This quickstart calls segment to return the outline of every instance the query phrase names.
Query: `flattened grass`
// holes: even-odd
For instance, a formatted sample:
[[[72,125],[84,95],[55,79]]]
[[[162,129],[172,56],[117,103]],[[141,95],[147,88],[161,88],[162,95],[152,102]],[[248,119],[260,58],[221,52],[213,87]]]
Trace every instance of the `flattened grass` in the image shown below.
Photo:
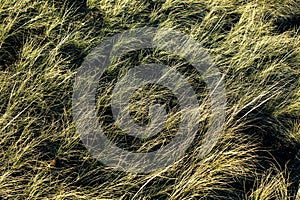
[[[296,0],[278,1],[226,1],[222,0],[201,1],[162,1],[158,0],[136,1],[119,0],[115,1],[67,1],[63,4],[59,1],[0,0],[0,7],[0,146],[0,198],[9,199],[151,199],[294,199],[298,190],[300,171],[300,134],[299,130],[300,96],[300,47],[299,24],[300,2]],[[213,151],[202,160],[197,159],[197,141],[183,158],[169,167],[147,174],[135,174],[114,171],[92,158],[81,142],[75,129],[71,114],[71,99],[75,75],[85,56],[103,39],[121,31],[144,26],[155,26],[171,28],[181,31],[200,42],[207,49],[219,70],[225,74],[226,95],[228,100],[226,122],[220,139]],[[171,66],[187,66],[184,62],[165,53],[146,52],[136,52],[142,63],[148,60],[159,60]],[[204,132],[210,116],[204,116],[204,122],[199,129],[199,134]],[[131,66],[133,59],[128,59],[115,65]],[[101,93],[99,99],[108,99],[108,93]]]

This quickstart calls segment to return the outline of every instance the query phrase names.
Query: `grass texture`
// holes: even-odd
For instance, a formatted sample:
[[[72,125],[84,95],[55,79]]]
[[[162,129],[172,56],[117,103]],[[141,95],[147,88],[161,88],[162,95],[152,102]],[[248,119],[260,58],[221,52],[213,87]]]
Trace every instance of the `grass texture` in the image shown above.
[[[296,199],[300,180],[300,34],[300,1],[296,0],[279,1],[275,0],[164,0],[105,0],[71,1],[47,0],[43,1],[31,0],[0,0],[0,199],[242,199],[247,200]],[[115,62],[108,70],[105,78],[99,84],[99,94],[97,102],[99,118],[107,129],[108,136],[121,144],[127,137],[119,134],[105,116],[109,113],[110,94],[117,77],[123,73],[121,69],[127,68],[136,63],[161,62],[177,69],[190,78],[194,84],[204,110],[197,137],[182,159],[165,168],[146,174],[138,174],[112,170],[92,157],[81,142],[72,119],[72,96],[74,80],[77,71],[86,56],[96,45],[107,37],[123,31],[145,26],[170,28],[180,31],[198,41],[208,51],[216,66],[224,75],[227,103],[225,124],[219,140],[214,149],[202,159],[197,158],[199,143],[209,121],[209,108],[205,108],[207,103],[207,94],[199,81],[199,77],[184,60],[162,51],[138,51]],[[141,144],[133,139],[123,148],[130,148],[136,151],[146,151],[161,144],[161,137]],[[168,91],[149,86],[145,94],[137,90],[136,97],[155,95],[162,99],[172,96]],[[140,107],[133,107],[133,118],[142,122],[147,112]],[[174,129],[174,120],[168,122],[169,131]]]

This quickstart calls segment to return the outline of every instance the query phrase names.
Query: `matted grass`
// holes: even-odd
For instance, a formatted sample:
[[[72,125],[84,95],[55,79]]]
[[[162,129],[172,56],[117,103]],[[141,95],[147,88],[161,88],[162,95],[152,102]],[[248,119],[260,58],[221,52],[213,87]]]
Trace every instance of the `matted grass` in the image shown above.
[[[119,0],[60,1],[52,0],[39,1],[34,0],[0,0],[0,181],[0,198],[5,199],[181,199],[295,199],[300,179],[300,49],[300,0],[273,1],[205,0],[164,1],[156,0],[137,1]],[[221,137],[213,151],[201,160],[196,157],[199,142],[197,138],[183,158],[166,168],[146,174],[137,174],[114,171],[91,157],[80,140],[75,128],[71,113],[73,85],[76,72],[85,57],[100,41],[119,32],[143,26],[154,26],[170,28],[181,31],[200,42],[210,54],[216,66],[225,76],[225,82],[227,102],[226,119]],[[141,52],[125,57],[112,67],[107,76],[119,73],[121,67],[131,67],[135,62],[144,63],[155,61],[163,63],[179,69],[187,69],[186,73],[195,80],[199,77],[191,71],[185,61],[164,52],[157,51]],[[109,93],[117,79],[109,78],[109,82],[100,82],[99,87],[99,112],[99,119],[105,115],[109,101]],[[202,86],[195,81],[195,88],[205,108],[206,100]],[[160,143],[155,139],[142,146],[131,141],[133,148],[137,145],[144,151]],[[209,111],[203,114],[203,122],[199,128],[199,136],[206,131]],[[135,108],[136,120],[144,117],[143,109]],[[117,132],[109,131],[111,138],[115,138]],[[161,92],[160,97],[167,96],[167,93]]]

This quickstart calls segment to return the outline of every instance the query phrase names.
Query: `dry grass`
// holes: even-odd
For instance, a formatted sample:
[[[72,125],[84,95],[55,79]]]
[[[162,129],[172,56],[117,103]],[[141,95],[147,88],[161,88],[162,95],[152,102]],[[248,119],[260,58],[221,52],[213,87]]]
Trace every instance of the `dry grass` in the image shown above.
[[[300,179],[300,115],[300,70],[299,66],[300,54],[300,39],[299,30],[300,2],[295,0],[278,1],[274,0],[254,1],[205,0],[130,1],[124,0],[86,1],[63,2],[52,0],[40,1],[34,0],[0,0],[0,145],[0,198],[5,199],[172,199],[295,199]],[[227,100],[226,121],[221,137],[213,151],[201,160],[196,158],[200,140],[196,140],[183,158],[166,168],[146,174],[137,174],[114,171],[91,157],[80,140],[71,115],[73,85],[76,71],[92,48],[105,38],[121,31],[144,26],[155,26],[171,28],[181,31],[203,44],[221,72],[225,74],[225,83]],[[184,61],[164,52],[136,52],[136,57],[125,57],[112,67],[110,73],[116,76],[122,67],[129,67],[138,61],[144,63],[155,61],[167,64],[178,69],[184,69],[187,65]],[[98,99],[100,110],[105,111],[109,102],[109,91],[117,80],[111,77],[109,82],[102,82],[99,88],[102,92]],[[201,85],[197,85],[197,74],[188,74],[195,82],[199,97],[203,97],[202,106],[206,106],[206,97]],[[209,116],[206,111],[199,129],[199,135],[205,132]],[[160,143],[156,140],[144,145],[141,150],[146,150]],[[136,108],[136,119],[143,117],[142,110]],[[160,92],[160,98],[166,97],[168,93]],[[117,132],[110,131],[111,137],[115,137]],[[140,146],[132,141],[133,145]]]

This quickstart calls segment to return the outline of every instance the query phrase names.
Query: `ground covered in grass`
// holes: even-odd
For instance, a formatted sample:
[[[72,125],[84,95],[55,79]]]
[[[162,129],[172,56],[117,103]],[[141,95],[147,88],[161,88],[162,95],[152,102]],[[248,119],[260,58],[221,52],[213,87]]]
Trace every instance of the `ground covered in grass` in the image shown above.
[[[300,1],[296,0],[277,1],[273,0],[251,1],[231,0],[147,0],[143,1],[127,0],[76,0],[72,1],[44,0],[0,0],[0,7],[0,199],[203,199],[295,199],[300,181],[300,41]],[[209,53],[216,66],[225,76],[224,80],[227,100],[226,119],[221,136],[215,148],[202,159],[198,159],[197,152],[199,141],[195,141],[184,157],[166,168],[146,174],[137,174],[112,170],[91,156],[82,143],[76,131],[72,117],[72,96],[74,80],[77,71],[87,54],[100,42],[107,37],[123,31],[146,26],[172,28],[186,34],[201,43]],[[187,73],[195,82],[195,89],[203,100],[200,105],[206,106],[206,99],[201,84],[196,84],[197,76],[185,61],[164,52],[156,51],[135,52],[136,56],[126,56],[107,73],[106,81],[99,83],[99,119],[104,121],[104,126],[110,123],[105,116],[110,113],[108,107],[110,90],[116,82],[112,75],[119,75],[122,67],[127,67],[138,61],[143,64],[154,60],[174,67],[183,73]],[[137,151],[152,148],[159,141],[152,141],[143,146],[131,140],[130,146]],[[208,112],[204,112],[203,121],[199,127],[198,134],[205,132],[209,118]],[[107,131],[111,138],[118,138],[116,131]],[[136,107],[137,120],[143,117]]]

